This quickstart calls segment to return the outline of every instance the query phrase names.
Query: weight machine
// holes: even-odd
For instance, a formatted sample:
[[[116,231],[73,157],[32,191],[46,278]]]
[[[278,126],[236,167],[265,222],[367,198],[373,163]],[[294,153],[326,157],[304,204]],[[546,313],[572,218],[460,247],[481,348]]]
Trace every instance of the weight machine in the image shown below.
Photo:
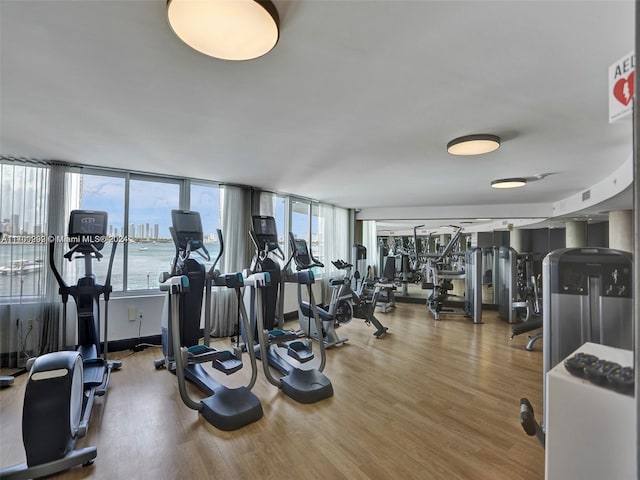
[[[426,254],[427,263],[426,270],[427,276],[425,286],[428,292],[427,299],[427,307],[433,315],[435,320],[440,320],[440,313],[463,315],[471,318],[474,323],[482,323],[482,253],[480,248],[471,249],[464,253],[453,251],[462,238],[462,228],[456,227],[456,231],[442,252],[438,254]],[[453,289],[453,280],[463,280],[465,284],[465,296],[460,296],[448,293]],[[458,302],[462,307],[456,308],[453,302]]]

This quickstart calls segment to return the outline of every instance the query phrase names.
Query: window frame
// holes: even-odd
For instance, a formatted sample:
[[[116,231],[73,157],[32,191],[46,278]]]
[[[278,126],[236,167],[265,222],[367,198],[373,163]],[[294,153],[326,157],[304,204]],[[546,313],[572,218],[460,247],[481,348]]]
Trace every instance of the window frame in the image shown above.
[[[178,196],[178,209],[187,209],[184,203],[189,201],[189,180],[184,178],[161,176],[129,172],[125,172],[127,179],[125,183],[125,233],[126,238],[133,237],[129,231],[130,219],[130,203],[131,197],[130,186],[131,180],[135,181],[152,182],[178,185],[179,189]],[[132,289],[128,289],[129,277],[128,267],[129,251],[129,241],[123,242],[124,258],[123,281],[123,290],[114,292],[114,296],[118,297],[123,296],[137,296],[144,295],[150,292],[161,294],[159,290],[154,288]]]
[[[124,195],[124,220],[123,231],[120,236],[127,238],[132,238],[135,232],[129,232],[130,224],[131,181],[139,181],[179,185],[179,204],[177,208],[184,209],[188,208],[190,185],[193,180],[184,178],[122,171],[96,167],[87,167],[81,166],[77,169],[75,166],[66,170],[70,173],[75,173],[81,175],[88,175],[119,178],[123,178],[125,182]],[[128,266],[129,254],[129,242],[126,241],[121,243],[120,247],[123,252],[123,263],[122,267],[123,277],[123,281],[122,290],[114,290],[111,296],[117,298],[131,296],[150,295],[161,295],[160,291],[156,292],[155,288],[147,289],[128,289],[129,283],[129,270]],[[220,186],[217,182],[195,181],[194,179],[194,183],[206,185],[207,184]]]

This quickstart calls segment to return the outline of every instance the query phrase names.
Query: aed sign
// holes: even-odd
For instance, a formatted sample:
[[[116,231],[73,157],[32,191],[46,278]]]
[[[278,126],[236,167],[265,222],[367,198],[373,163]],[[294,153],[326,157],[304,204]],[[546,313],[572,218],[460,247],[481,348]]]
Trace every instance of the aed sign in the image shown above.
[[[609,122],[611,123],[630,114],[632,111],[635,82],[635,64],[636,58],[634,52],[631,52],[609,66]]]

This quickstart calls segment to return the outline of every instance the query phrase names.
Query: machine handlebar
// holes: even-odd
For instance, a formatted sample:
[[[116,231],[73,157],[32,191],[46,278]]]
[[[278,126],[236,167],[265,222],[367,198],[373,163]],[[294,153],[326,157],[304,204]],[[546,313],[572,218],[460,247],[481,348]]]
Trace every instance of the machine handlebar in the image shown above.
[[[338,269],[347,269],[353,267],[353,265],[349,263],[342,261],[344,260],[338,259],[340,260],[332,261],[332,264]]]

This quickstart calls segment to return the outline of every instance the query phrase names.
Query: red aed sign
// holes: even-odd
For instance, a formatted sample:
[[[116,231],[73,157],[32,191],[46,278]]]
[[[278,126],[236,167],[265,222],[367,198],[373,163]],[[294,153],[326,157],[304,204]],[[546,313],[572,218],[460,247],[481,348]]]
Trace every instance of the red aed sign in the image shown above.
[[[611,123],[630,114],[632,110],[635,85],[635,52],[630,52],[611,65],[609,68],[609,122]]]

